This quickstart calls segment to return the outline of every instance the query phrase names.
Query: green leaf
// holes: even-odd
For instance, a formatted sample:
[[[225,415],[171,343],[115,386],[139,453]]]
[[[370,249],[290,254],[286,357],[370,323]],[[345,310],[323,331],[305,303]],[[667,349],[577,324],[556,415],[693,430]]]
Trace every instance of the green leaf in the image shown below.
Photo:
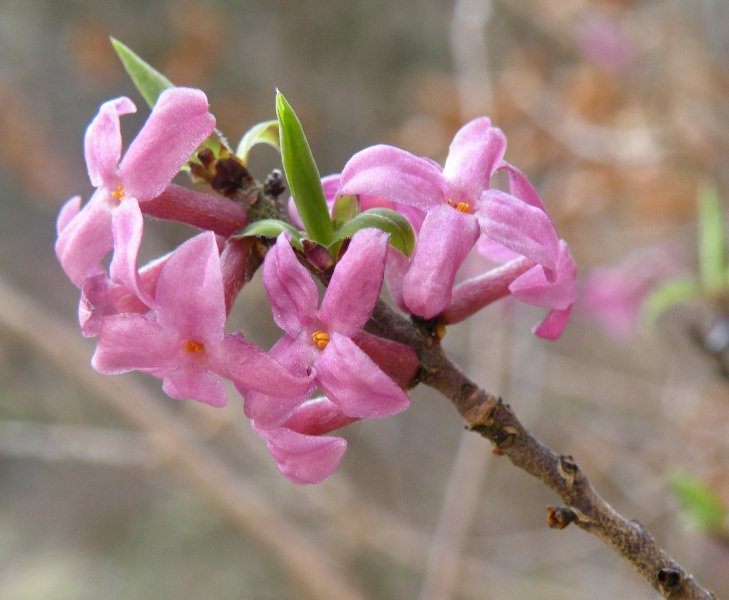
[[[727,251],[723,213],[716,186],[704,184],[699,191],[699,230],[698,235],[699,269],[701,283],[705,290],[711,294],[723,291],[727,286]]]
[[[272,120],[257,124],[247,131],[240,141],[235,153],[242,161],[246,165],[248,161],[248,156],[252,148],[258,144],[264,143],[270,145],[280,152],[278,120]]]
[[[332,211],[332,216],[333,224],[335,229],[341,228],[344,224],[351,220],[359,214],[359,203],[356,196],[347,195],[338,197],[335,202]]]
[[[680,504],[685,517],[693,526],[708,532],[717,532],[723,527],[727,512],[727,507],[720,496],[702,480],[684,471],[680,471],[673,474],[669,479],[669,483]]]
[[[141,58],[124,44],[112,37],[111,42],[125,69],[136,87],[151,109],[156,102],[159,95],[166,89],[174,87],[173,83],[158,71]]]
[[[276,104],[283,166],[294,201],[309,238],[322,245],[327,246],[333,242],[333,228],[319,173],[301,124],[294,111],[281,93],[277,91]]]
[[[411,255],[414,250],[416,237],[411,225],[405,217],[394,210],[383,208],[376,208],[362,212],[337,230],[334,238],[338,242],[345,238],[351,237],[359,230],[370,227],[375,227],[390,234],[389,244],[407,256]]]
[[[287,231],[291,233],[292,238],[292,242],[297,248],[301,248],[301,232],[296,228],[290,224],[276,219],[261,219],[250,224],[235,237],[254,236],[277,238],[280,233]]]
[[[643,302],[641,309],[641,321],[650,327],[652,327],[661,314],[673,306],[680,303],[692,300],[703,298],[704,293],[697,280],[680,278],[682,279],[675,279],[665,282],[652,291]]]

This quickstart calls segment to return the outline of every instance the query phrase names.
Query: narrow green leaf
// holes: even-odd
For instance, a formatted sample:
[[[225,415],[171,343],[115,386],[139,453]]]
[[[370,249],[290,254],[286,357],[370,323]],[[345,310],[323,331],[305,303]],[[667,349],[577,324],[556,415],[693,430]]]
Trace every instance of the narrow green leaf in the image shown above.
[[[357,197],[349,195],[337,198],[332,209],[332,216],[333,224],[335,229],[341,228],[345,224],[359,214],[359,203]]]
[[[319,173],[301,124],[295,113],[283,95],[277,91],[276,104],[283,166],[292,196],[309,238],[322,245],[327,246],[332,243],[333,229]]]
[[[287,231],[291,233],[292,238],[292,242],[296,247],[301,248],[301,232],[296,228],[290,224],[276,219],[262,219],[249,224],[243,231],[236,235],[236,237],[253,236],[267,237],[276,238],[282,232]]]
[[[727,250],[724,226],[723,213],[716,186],[704,184],[699,191],[699,229],[698,236],[699,268],[701,284],[708,293],[719,293],[727,287]]]
[[[715,491],[702,480],[684,471],[680,471],[670,476],[669,483],[681,506],[684,517],[694,526],[708,532],[717,532],[723,527],[727,512],[727,506]]]
[[[411,225],[405,217],[394,210],[383,208],[376,208],[362,212],[337,230],[334,238],[338,242],[345,238],[351,237],[359,230],[370,227],[375,227],[390,234],[389,244],[407,256],[411,255],[414,250],[416,237]]]
[[[252,148],[258,144],[264,143],[269,145],[280,151],[278,120],[272,120],[257,124],[247,131],[240,141],[235,153],[246,165],[248,161],[248,156]]]
[[[665,282],[652,291],[643,302],[641,309],[641,322],[647,326],[652,327],[661,314],[673,306],[677,304],[691,300],[699,299],[703,297],[703,290],[697,281],[692,279],[682,279],[675,279]]]
[[[174,87],[173,83],[158,71],[141,58],[124,44],[112,37],[111,42],[125,69],[136,87],[151,109],[154,105],[159,95],[166,89]]]

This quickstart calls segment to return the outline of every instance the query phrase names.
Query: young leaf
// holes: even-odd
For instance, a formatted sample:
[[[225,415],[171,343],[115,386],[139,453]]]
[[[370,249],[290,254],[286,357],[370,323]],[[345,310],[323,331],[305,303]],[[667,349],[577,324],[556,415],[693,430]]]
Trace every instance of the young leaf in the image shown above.
[[[680,471],[670,476],[669,483],[681,506],[683,514],[692,525],[708,532],[718,532],[722,527],[727,514],[727,507],[717,493],[702,480],[684,471]]]
[[[136,87],[151,109],[154,105],[159,95],[166,89],[174,87],[173,83],[158,71],[141,58],[124,44],[112,37],[111,42],[125,69]]]
[[[241,159],[244,164],[247,164],[249,152],[257,144],[264,143],[269,145],[280,151],[278,120],[272,120],[259,123],[247,131],[240,141],[236,150],[235,154]]]
[[[337,198],[334,203],[332,210],[332,216],[333,224],[335,229],[341,228],[344,224],[353,219],[359,212],[359,204],[356,196],[346,195]]]
[[[340,227],[335,234],[335,241],[340,241],[345,238],[352,237],[357,231],[370,227],[375,227],[390,234],[389,244],[407,256],[411,255],[414,250],[416,237],[411,225],[405,217],[394,210],[383,208],[376,208],[364,211]]]
[[[691,300],[703,298],[703,292],[698,282],[692,279],[686,279],[682,278],[667,281],[652,291],[643,302],[641,309],[641,321],[650,327],[654,325],[659,316],[674,305]]]
[[[701,284],[708,293],[718,293],[727,287],[727,251],[725,235],[723,214],[720,200],[715,186],[702,185],[699,191],[699,249],[699,268]]]
[[[301,249],[301,232],[293,226],[285,222],[274,219],[261,219],[250,224],[235,237],[252,236],[258,236],[275,238],[284,231],[291,232],[291,243],[298,248]]]
[[[276,104],[283,166],[290,189],[300,217],[305,227],[309,239],[326,246],[332,243],[333,229],[319,173],[300,122],[292,108],[281,93],[277,91]]]

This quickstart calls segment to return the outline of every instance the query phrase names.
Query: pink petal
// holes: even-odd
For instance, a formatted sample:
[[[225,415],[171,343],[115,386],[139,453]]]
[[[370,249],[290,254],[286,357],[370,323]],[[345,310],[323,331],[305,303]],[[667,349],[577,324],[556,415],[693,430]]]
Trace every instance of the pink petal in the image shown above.
[[[61,208],[56,222],[56,231],[59,236],[62,232],[81,210],[81,196],[74,196],[67,201]]]
[[[311,389],[311,378],[297,376],[265,352],[239,334],[227,334],[221,344],[211,347],[207,354],[207,363],[210,370],[232,381],[238,387],[255,391],[279,398],[294,398],[299,404],[309,397]]]
[[[304,484],[318,484],[331,474],[340,462],[346,450],[347,443],[343,438],[326,436],[322,437],[301,434],[282,427],[269,430],[259,430],[254,422],[254,427],[258,434],[266,440],[268,448],[282,474],[295,483]]]
[[[476,215],[482,230],[487,236],[551,271],[556,269],[559,252],[559,241],[553,224],[546,212],[525,202],[514,196],[498,190],[487,190],[481,197]]]
[[[181,337],[210,345],[222,343],[225,323],[227,318],[220,262],[215,236],[211,231],[198,235],[181,245],[169,258],[163,268],[157,283],[156,298],[159,308],[157,312],[160,324],[170,330],[178,332]]]
[[[327,325],[329,332],[337,332],[350,336],[362,329],[369,318],[379,297],[383,282],[388,244],[388,235],[379,229],[369,228],[359,231],[354,235],[342,259],[337,264],[323,299],[319,315],[322,322]]]
[[[403,283],[403,279],[409,267],[410,263],[409,258],[391,246],[389,246],[386,263],[385,276],[387,287],[393,302],[406,313],[408,310],[404,302],[402,289]]]
[[[479,235],[478,223],[474,216],[459,211],[448,205],[444,205],[428,212],[420,232],[410,268],[403,280],[403,299],[410,312],[430,319],[438,314],[449,304],[456,273],[477,240]]]
[[[120,314],[107,317],[100,326],[98,346],[92,359],[92,366],[98,371],[105,374],[117,374],[134,370],[151,371],[159,371],[175,367],[179,362],[178,357],[180,345],[180,337],[163,329],[153,316],[137,314]]]
[[[211,134],[215,126],[215,119],[208,111],[208,101],[203,91],[187,88],[173,88],[164,91],[159,97],[147,121],[128,149],[120,166],[122,179],[127,195],[137,198],[141,203],[157,196],[164,190],[200,143]]]
[[[556,309],[551,311],[541,324],[537,326],[532,330],[534,334],[541,338],[549,340],[555,340],[560,337],[565,327],[570,315],[571,307],[561,310]]]
[[[93,337],[98,335],[101,324],[106,317],[122,313],[145,313],[149,311],[149,306],[144,303],[134,294],[125,287],[111,282],[107,275],[103,273],[86,279],[81,289],[81,295],[78,312],[80,326],[84,337]]]
[[[427,159],[417,157],[403,150],[388,145],[377,145],[360,151],[349,160],[342,171],[340,194],[345,195],[371,194],[427,210],[446,201],[445,192],[448,186],[439,166]]]
[[[110,267],[110,276],[111,280],[122,285],[131,291],[143,302],[150,307],[157,307],[156,300],[143,288],[137,266],[137,256],[141,244],[143,231],[143,218],[137,202],[133,197],[124,201],[112,213],[112,228],[115,248],[113,257]]]
[[[181,363],[178,367],[165,372],[163,378],[163,391],[172,398],[183,400],[191,399],[217,407],[224,407],[227,403],[227,392],[224,384],[218,376],[206,370],[200,365],[193,363]]]
[[[559,260],[554,279],[550,280],[542,267],[536,266],[516,278],[511,284],[509,289],[513,296],[520,300],[529,304],[563,310],[568,308],[574,303],[577,292],[576,266],[568,247],[564,241],[560,241],[560,249]]]
[[[104,103],[100,108],[99,112],[87,129],[85,137],[85,157],[90,181],[96,188],[105,185],[115,189],[119,182],[119,165],[122,149],[122,141],[119,116],[136,112],[136,108],[132,101],[124,96]]]
[[[503,169],[507,171],[509,182],[509,187],[510,193],[531,206],[540,209],[546,213],[546,209],[538,193],[529,180],[521,171],[512,165],[504,161],[499,167],[499,170]]]
[[[406,393],[399,387],[348,337],[334,333],[315,366],[315,378],[322,392],[341,408],[345,415],[363,418],[377,418],[393,415],[406,409],[409,405],[409,399]]]
[[[284,424],[285,428],[305,435],[322,435],[343,427],[359,420],[355,417],[351,417],[344,415],[339,407],[324,396],[319,396],[308,401],[299,406],[291,417]]]
[[[470,203],[479,198],[484,189],[488,189],[491,177],[501,162],[506,148],[506,138],[501,130],[492,126],[488,118],[484,117],[473,120],[462,127],[457,133],[452,141],[442,174],[449,181],[451,193],[450,198],[455,204],[461,201]]]
[[[306,269],[298,260],[285,234],[281,234],[278,238],[276,243],[267,253],[263,268],[263,282],[270,301],[274,320],[279,327],[293,337],[314,320],[317,308],[319,296],[317,287],[311,276]]]
[[[99,188],[88,202],[70,221],[66,222],[55,244],[56,255],[65,273],[79,289],[87,278],[104,272],[101,262],[114,245],[111,228],[111,212],[113,207],[108,192],[103,188]],[[75,209],[74,205],[66,205],[62,210],[62,217],[65,222]]]

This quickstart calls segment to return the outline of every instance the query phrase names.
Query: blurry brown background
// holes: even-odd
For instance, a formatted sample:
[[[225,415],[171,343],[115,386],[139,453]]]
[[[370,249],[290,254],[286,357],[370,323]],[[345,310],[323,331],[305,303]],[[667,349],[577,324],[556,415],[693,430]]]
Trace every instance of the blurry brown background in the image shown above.
[[[503,460],[490,457],[488,444],[463,432],[461,421],[445,399],[418,389],[406,414],[348,428],[349,451],[336,475],[317,488],[298,488],[281,477],[243,417],[239,396],[223,411],[164,398],[157,381],[132,375],[116,377],[112,391],[102,378],[83,378],[95,343],[74,333],[77,292],[64,277],[53,256],[55,214],[69,196],[91,194],[83,160],[82,133],[103,100],[129,94],[141,113],[123,120],[128,141],[147,113],[113,54],[107,37],[116,36],[179,84],[205,88],[220,129],[235,143],[251,124],[274,117],[274,88],[282,89],[304,123],[322,173],[337,172],[354,151],[382,141],[442,160],[454,131],[470,117],[486,114],[508,134],[507,159],[530,174],[584,274],[595,264],[616,262],[638,248],[671,239],[692,261],[696,191],[699,182],[712,179],[726,195],[729,133],[729,5],[722,0],[667,1],[573,0],[352,1],[0,0],[0,257],[3,324],[0,336],[0,596],[5,600],[118,599],[282,599],[306,597],[243,516],[221,509],[220,490],[206,490],[178,465],[180,449],[161,444],[123,414],[122,403],[160,406],[234,475],[229,484],[263,496],[277,521],[295,527],[337,574],[368,598],[571,599],[654,598],[648,586],[598,541],[572,527],[559,533],[546,528],[545,507],[558,499]],[[729,503],[729,395],[726,384],[685,336],[695,315],[678,310],[664,319],[657,333],[619,345],[577,314],[558,343],[539,342],[528,332],[543,312],[514,306],[487,311],[471,324],[453,327],[445,340],[455,359],[486,388],[505,397],[527,425],[556,451],[576,456],[605,497],[626,517],[639,519],[678,560],[721,597],[729,595],[728,546],[685,526],[665,478],[682,467],[707,480]],[[276,340],[258,280],[245,293],[235,323],[261,344]],[[147,243],[152,254],[166,251],[189,232],[160,225]],[[263,148],[252,162],[260,178],[275,164],[275,155]],[[13,314],[15,302],[42,311],[47,323]],[[39,345],[67,353],[69,364],[61,369]]]

